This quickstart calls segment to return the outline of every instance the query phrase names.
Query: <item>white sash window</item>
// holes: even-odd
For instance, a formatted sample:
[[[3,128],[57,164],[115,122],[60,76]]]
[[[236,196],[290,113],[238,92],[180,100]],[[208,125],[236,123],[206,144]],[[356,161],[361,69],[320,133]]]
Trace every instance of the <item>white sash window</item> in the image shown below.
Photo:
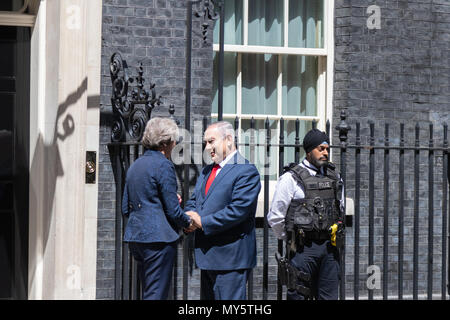
[[[312,128],[313,121],[317,122],[317,128],[325,130],[326,118],[331,120],[332,96],[332,78],[334,53],[333,21],[334,1],[328,0],[225,0],[224,88],[223,119],[232,123],[239,116],[239,141],[248,142],[249,138],[243,135],[250,126],[250,118],[254,118],[257,131],[257,142],[262,143],[265,136],[260,133],[268,116],[272,133],[272,143],[278,143],[280,118],[285,120],[284,135],[286,143],[295,143],[295,120],[300,119],[300,144],[307,130]],[[217,87],[219,39],[219,20],[214,28],[214,66],[212,118],[217,120],[218,91]],[[278,168],[278,148],[272,148],[270,166],[272,174]],[[264,150],[256,150],[255,164],[263,174]],[[294,158],[294,148],[285,148],[285,156],[284,163],[292,162]],[[240,151],[250,159],[249,147],[240,146]],[[271,175],[271,180],[276,179],[276,173]]]

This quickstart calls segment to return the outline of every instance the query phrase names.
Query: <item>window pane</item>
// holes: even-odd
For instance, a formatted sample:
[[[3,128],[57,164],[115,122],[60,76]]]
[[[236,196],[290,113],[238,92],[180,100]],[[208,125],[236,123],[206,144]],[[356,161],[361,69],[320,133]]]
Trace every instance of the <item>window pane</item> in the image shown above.
[[[288,37],[288,46],[291,47],[314,48],[323,48],[324,44],[324,0],[289,0],[289,14]]]
[[[283,1],[277,0],[248,0],[248,45],[273,46],[283,46]]]
[[[282,97],[282,115],[309,116],[317,116],[317,90],[318,68],[318,57],[310,56],[301,56],[290,55],[286,56],[283,56]]]
[[[285,144],[295,144],[296,140],[295,139],[296,137],[295,120],[284,121],[284,138]],[[312,121],[299,121],[299,139],[298,143],[302,145],[305,134],[312,129]],[[295,162],[295,147],[285,147],[284,152],[284,160],[283,164],[286,165],[292,162]],[[306,156],[304,149],[301,147],[299,150],[299,162]]]
[[[241,135],[239,151],[256,166],[261,176],[261,180],[264,180],[266,157],[266,150],[265,146],[246,146],[243,144],[256,143],[266,143],[267,136],[265,126],[265,120],[255,120],[254,130],[251,130],[251,120],[243,120],[241,122]],[[278,147],[271,147],[270,150],[271,153],[269,158],[267,159],[269,167],[269,176],[270,180],[277,180],[277,173],[278,165],[277,167]],[[278,136],[277,131],[277,121],[273,120],[269,120],[270,136],[270,143],[275,144],[277,143]]]
[[[278,65],[278,58],[276,55],[264,54],[242,54],[242,114],[264,114],[268,115],[277,113],[277,87]]]
[[[225,5],[225,12],[224,35],[224,44],[242,44],[242,16],[243,0],[228,0],[224,1]],[[213,35],[214,43],[219,43],[220,37],[219,30],[220,32],[220,17],[216,22],[214,28],[214,33]]]
[[[236,113],[236,68],[237,68],[236,64],[237,54],[235,53],[224,53],[224,77],[223,100],[223,113]],[[217,114],[218,110],[218,85],[219,53],[214,51],[214,63],[213,86],[213,91],[212,112]]]

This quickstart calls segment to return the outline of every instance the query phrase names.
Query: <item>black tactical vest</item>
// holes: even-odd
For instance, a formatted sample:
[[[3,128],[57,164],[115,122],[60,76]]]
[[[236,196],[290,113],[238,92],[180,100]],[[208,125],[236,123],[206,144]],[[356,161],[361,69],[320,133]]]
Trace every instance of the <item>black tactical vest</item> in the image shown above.
[[[289,166],[285,167],[285,172],[290,171],[293,177],[303,188],[305,195],[305,199],[293,199],[288,209],[286,217],[286,232],[294,231],[301,228],[305,231],[328,231],[331,226],[339,221],[343,221],[343,215],[340,209],[340,201],[342,193],[342,183],[335,169],[334,165],[330,164],[327,169],[325,175],[312,176],[307,169],[295,163],[291,163]]]

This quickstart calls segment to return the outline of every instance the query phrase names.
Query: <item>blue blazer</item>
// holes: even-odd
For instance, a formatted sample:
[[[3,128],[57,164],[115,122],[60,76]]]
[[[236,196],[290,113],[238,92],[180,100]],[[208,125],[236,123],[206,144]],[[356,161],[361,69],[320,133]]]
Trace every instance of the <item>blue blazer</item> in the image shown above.
[[[146,150],[143,155],[136,160],[128,169],[122,204],[122,213],[129,216],[124,235],[124,241],[129,242],[139,242],[146,243],[163,242],[168,243],[178,240],[179,236],[178,232],[180,228],[189,226],[190,219],[183,211],[179,205],[176,192],[177,190],[177,184],[175,171],[173,163],[166,158],[161,152],[152,150]]]
[[[234,156],[221,170],[214,180],[207,195],[205,197],[205,187],[207,179],[213,168],[213,164],[206,166],[202,171],[198,179],[192,196],[185,206],[185,211],[190,210],[198,212],[201,217],[203,230],[197,229],[195,233],[195,257],[198,268],[205,270],[232,270],[252,268],[256,266],[256,250],[255,217],[258,195],[261,189],[260,176],[258,170],[237,152]]]

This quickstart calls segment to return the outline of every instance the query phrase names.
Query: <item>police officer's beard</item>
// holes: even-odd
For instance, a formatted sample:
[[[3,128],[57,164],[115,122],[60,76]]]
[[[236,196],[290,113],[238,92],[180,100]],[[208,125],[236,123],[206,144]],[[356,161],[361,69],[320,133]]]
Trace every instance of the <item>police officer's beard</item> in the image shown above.
[[[312,165],[313,164],[316,168],[320,169],[322,167],[327,165],[328,163],[328,159],[326,160],[322,160],[316,159],[313,157],[312,156],[310,161]]]

